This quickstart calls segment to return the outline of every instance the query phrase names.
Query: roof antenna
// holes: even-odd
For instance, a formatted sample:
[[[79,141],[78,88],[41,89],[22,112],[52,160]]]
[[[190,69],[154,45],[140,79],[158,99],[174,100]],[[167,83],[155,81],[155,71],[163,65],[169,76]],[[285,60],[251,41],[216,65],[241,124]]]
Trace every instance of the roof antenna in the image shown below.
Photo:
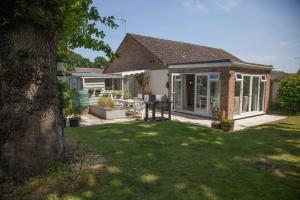
[[[126,36],[127,30],[127,24],[126,26],[127,20],[123,17],[119,18],[116,18],[116,20],[119,20],[123,25],[124,23],[124,31],[126,32],[124,32]]]

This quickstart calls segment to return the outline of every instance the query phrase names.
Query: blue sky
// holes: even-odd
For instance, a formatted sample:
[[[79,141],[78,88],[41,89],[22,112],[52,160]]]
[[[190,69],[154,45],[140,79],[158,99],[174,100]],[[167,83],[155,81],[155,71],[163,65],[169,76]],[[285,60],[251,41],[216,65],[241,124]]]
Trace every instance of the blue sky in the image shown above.
[[[296,72],[300,66],[300,0],[94,0],[94,3],[102,15],[112,15],[118,18],[125,18],[127,21],[127,32],[174,40],[220,48],[224,49],[245,61],[273,65],[277,70],[281,70],[289,72]],[[113,50],[117,49],[125,35],[125,29],[124,24],[117,20],[116,22],[121,26],[116,30],[111,30],[104,28],[107,35],[105,41],[111,46]],[[77,52],[91,59],[104,53],[83,49],[76,49]]]

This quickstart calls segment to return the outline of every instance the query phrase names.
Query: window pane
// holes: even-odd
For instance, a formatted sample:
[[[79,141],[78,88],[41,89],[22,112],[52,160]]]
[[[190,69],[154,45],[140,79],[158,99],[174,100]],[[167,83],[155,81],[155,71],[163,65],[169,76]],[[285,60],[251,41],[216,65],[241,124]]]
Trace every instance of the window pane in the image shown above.
[[[121,83],[122,82],[121,79],[114,79],[114,90],[122,90]]]
[[[207,93],[208,77],[206,76],[197,76],[196,83],[197,81],[196,92],[196,110],[201,112],[206,111],[207,107]]]
[[[219,80],[219,74],[211,74],[209,75],[211,80]]]
[[[105,89],[108,90],[112,90],[112,79],[105,79]]]
[[[219,97],[220,89],[220,85],[219,81],[211,81],[210,84],[210,106],[213,107],[219,107]]]
[[[241,85],[241,81],[236,81],[235,84],[235,88],[234,103],[234,113],[238,114],[239,112],[240,114],[240,101]]]
[[[259,77],[253,77],[252,86],[252,98],[251,107],[251,111],[257,111],[258,97],[258,91],[259,81]]]
[[[248,112],[249,110],[249,99],[250,83],[250,76],[244,76],[243,81],[243,91],[242,106],[242,112]]]

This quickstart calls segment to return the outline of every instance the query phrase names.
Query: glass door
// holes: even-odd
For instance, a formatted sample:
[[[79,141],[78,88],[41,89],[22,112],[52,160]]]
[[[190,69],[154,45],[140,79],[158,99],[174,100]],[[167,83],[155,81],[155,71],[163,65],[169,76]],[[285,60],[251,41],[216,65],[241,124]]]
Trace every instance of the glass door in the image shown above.
[[[183,75],[173,75],[173,94],[174,108],[177,109],[182,109],[182,94],[183,84],[182,86],[183,82]]]
[[[206,75],[196,75],[196,86],[195,84],[196,90],[195,89],[196,95],[196,97],[195,102],[196,100],[195,107],[195,111],[198,112],[208,112],[208,76]]]

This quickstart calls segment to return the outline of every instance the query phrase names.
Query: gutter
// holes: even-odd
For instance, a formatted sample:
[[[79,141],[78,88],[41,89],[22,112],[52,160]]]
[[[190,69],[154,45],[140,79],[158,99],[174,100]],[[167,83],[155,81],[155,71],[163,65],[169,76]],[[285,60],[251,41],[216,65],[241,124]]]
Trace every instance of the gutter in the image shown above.
[[[243,68],[260,69],[273,69],[273,66],[271,65],[263,65],[252,63],[241,62],[237,62],[229,60],[216,60],[214,61],[195,62],[183,63],[175,63],[167,64],[167,66],[169,69],[188,68],[200,68],[219,67],[239,67]]]

